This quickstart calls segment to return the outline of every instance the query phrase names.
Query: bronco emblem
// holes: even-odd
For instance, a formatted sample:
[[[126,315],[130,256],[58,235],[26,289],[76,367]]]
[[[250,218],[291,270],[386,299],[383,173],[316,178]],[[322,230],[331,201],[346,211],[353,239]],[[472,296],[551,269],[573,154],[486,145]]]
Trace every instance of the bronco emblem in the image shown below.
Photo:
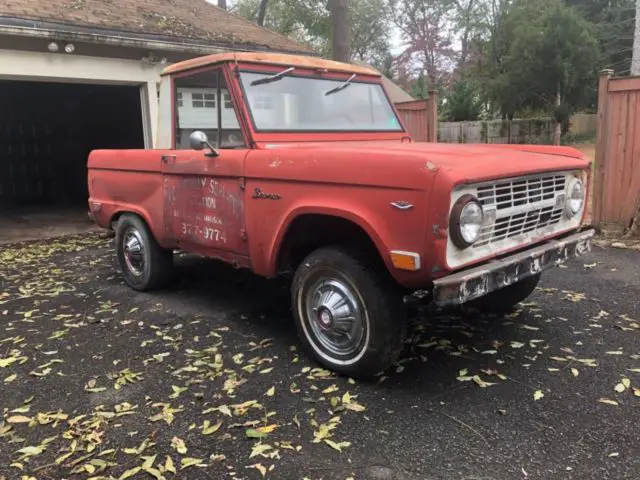
[[[254,192],[252,196],[253,199],[265,199],[278,200],[282,197],[278,194],[272,194],[263,192],[260,188],[255,188]]]

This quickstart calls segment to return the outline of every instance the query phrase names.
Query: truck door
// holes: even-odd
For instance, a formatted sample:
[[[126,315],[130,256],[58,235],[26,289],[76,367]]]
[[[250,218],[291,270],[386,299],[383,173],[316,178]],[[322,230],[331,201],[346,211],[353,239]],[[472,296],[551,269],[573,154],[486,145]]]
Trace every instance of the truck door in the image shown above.
[[[176,246],[185,250],[217,257],[224,252],[242,255],[248,254],[245,230],[243,175],[245,157],[248,153],[231,96],[227,88],[224,73],[219,67],[194,74],[187,75],[174,79],[173,91],[175,123],[175,151],[162,153],[162,166],[164,177],[164,214],[166,235]],[[191,150],[189,142],[190,133],[198,130],[207,134],[210,143],[220,154],[216,157],[208,156],[209,150]]]

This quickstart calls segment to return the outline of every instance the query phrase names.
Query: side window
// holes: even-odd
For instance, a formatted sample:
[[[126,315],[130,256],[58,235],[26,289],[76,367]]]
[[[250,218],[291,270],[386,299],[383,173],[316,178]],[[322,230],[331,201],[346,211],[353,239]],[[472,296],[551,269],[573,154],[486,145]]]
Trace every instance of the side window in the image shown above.
[[[175,132],[177,149],[190,149],[189,136],[196,130],[203,131],[208,137],[211,144],[217,148],[232,148],[245,146],[238,119],[235,112],[232,97],[228,89],[222,70],[217,69],[175,79],[174,83],[175,93],[175,102],[176,128]]]

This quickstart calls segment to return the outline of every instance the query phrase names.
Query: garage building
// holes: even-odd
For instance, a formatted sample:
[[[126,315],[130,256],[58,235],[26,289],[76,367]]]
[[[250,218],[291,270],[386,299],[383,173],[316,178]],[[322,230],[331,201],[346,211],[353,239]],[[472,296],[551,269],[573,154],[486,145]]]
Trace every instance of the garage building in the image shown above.
[[[85,219],[87,198],[86,161],[89,151],[99,148],[153,148],[157,127],[159,73],[170,63],[215,52],[256,50],[289,53],[310,53],[307,47],[200,0],[155,1],[151,0],[6,0],[0,4],[0,240],[10,218],[64,209]]]

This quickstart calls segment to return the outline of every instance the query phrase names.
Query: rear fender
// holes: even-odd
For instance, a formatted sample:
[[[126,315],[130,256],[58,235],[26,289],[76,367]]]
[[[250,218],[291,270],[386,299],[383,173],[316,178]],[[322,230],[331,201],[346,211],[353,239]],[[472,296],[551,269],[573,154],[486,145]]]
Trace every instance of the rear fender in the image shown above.
[[[158,226],[153,222],[148,212],[137,205],[125,203],[121,203],[99,202],[99,211],[92,211],[97,224],[102,227],[115,231],[117,221],[123,214],[134,214],[140,217],[146,223],[157,242],[162,245],[162,241],[163,237],[162,232],[158,230]]]

